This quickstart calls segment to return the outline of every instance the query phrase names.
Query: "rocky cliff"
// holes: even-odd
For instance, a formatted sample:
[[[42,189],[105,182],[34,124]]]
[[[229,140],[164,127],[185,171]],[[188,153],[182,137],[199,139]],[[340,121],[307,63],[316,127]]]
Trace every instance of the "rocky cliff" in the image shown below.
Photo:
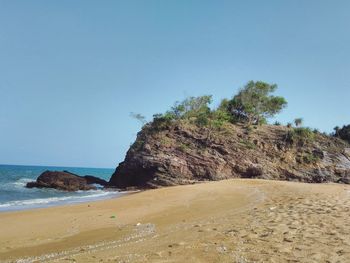
[[[305,135],[302,129],[289,128],[282,126],[275,126],[267,125],[247,127],[227,123],[223,127],[217,128],[199,127],[188,122],[178,121],[162,129],[156,129],[150,124],[146,125],[138,135],[136,140],[127,153],[125,160],[117,167],[109,182],[112,187],[123,188],[133,187],[144,188],[154,188],[182,184],[188,184],[200,181],[219,180],[230,178],[257,178],[321,183],[322,182],[331,182],[350,183],[350,145],[344,141],[315,132],[310,132]]]

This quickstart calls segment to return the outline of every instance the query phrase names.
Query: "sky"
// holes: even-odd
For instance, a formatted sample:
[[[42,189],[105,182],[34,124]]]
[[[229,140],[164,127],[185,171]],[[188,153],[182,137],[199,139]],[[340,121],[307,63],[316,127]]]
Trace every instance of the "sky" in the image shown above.
[[[214,97],[213,108],[223,98],[232,96],[250,80],[260,80],[279,85],[277,95],[284,96],[288,102],[288,106],[276,119],[284,124],[302,116],[305,125],[331,133],[333,127],[350,123],[350,1],[290,0],[195,1],[191,0],[123,1],[54,0],[50,1],[0,0],[0,164],[54,165],[86,167],[114,167],[123,160],[141,125],[130,116],[130,112],[142,113],[150,120],[153,114],[164,112],[176,101],[186,97],[210,94]]]

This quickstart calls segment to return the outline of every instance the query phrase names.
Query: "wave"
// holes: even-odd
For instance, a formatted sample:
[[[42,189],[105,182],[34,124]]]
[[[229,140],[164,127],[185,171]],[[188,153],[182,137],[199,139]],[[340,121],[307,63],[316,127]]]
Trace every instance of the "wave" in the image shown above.
[[[43,207],[53,205],[72,203],[77,203],[96,200],[103,199],[110,197],[118,196],[123,193],[117,192],[98,190],[91,190],[89,191],[80,191],[75,193],[79,194],[84,193],[84,195],[74,195],[57,197],[39,198],[30,199],[22,200],[16,200],[3,203],[0,203],[0,210],[6,210],[10,208],[17,209],[32,208],[39,207]]]
[[[2,184],[0,186],[1,189],[21,189],[25,188],[26,184],[29,182],[34,181],[34,179],[30,178],[21,178],[14,181],[6,182],[2,182]]]
[[[12,185],[17,188],[21,188],[25,187],[28,182],[34,181],[33,179],[29,178],[21,178],[14,182],[8,183],[8,185]]]

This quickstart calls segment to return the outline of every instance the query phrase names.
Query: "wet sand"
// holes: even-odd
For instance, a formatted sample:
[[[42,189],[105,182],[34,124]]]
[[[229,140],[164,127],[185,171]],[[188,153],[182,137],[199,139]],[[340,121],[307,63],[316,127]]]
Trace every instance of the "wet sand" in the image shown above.
[[[337,184],[308,184],[288,182],[238,179],[192,185],[171,187],[132,194],[115,199],[74,205],[15,212],[0,213],[0,262],[8,262],[187,262],[350,262],[350,186]]]

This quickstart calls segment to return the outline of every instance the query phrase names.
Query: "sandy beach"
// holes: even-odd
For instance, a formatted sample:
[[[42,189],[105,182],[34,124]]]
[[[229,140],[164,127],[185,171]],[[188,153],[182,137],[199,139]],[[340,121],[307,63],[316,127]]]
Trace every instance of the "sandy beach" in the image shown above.
[[[308,184],[288,182],[256,180],[228,180],[193,185],[170,187],[131,194],[115,199],[73,205],[23,211],[0,213],[0,262],[191,262],[350,262],[350,186],[337,184]]]

